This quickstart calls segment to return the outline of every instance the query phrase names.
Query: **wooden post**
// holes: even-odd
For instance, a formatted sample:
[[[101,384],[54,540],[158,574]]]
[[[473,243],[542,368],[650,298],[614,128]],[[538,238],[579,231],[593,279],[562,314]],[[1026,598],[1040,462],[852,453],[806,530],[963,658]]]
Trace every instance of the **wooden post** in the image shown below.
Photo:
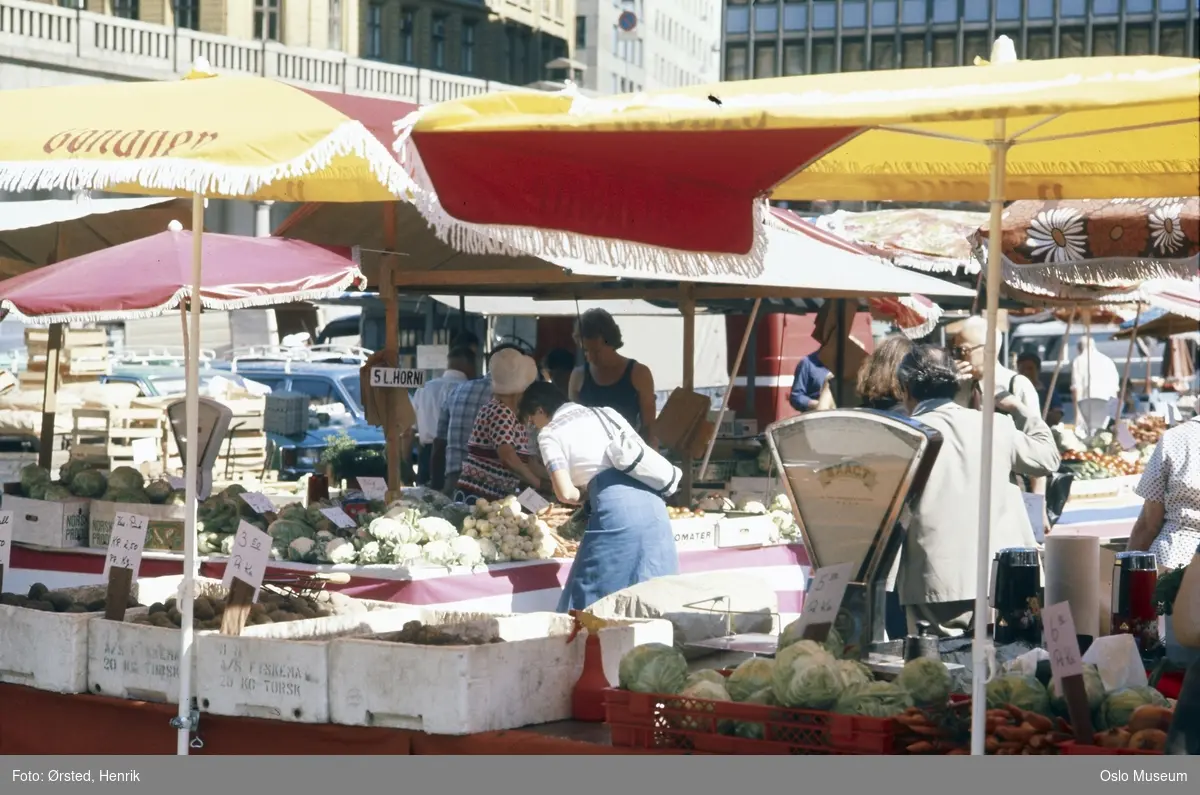
[[[53,461],[55,434],[55,423],[57,407],[57,396],[59,385],[60,354],[65,336],[65,325],[60,323],[50,325],[48,335],[41,429],[39,443],[39,466],[50,469]]]
[[[230,636],[239,636],[244,628],[254,597],[256,589],[237,577],[233,577],[227,598],[225,609],[223,613],[220,634]]]
[[[693,291],[690,285],[682,287],[682,294],[679,305],[683,318],[683,389],[690,391],[694,390],[695,350],[695,313],[696,305]],[[693,460],[690,450],[683,453],[682,489],[684,504],[691,506],[693,483]]]
[[[109,570],[105,603],[105,618],[114,621],[123,621],[125,616],[132,585],[134,573],[132,569],[122,567],[112,566]]]
[[[1069,345],[1071,329],[1075,321],[1077,308],[1072,306],[1071,314],[1067,322],[1060,346],[1059,353],[1048,387],[1046,399],[1042,408],[1043,420],[1047,419],[1056,386],[1064,361],[1069,353]]]
[[[390,366],[399,367],[399,302],[396,284],[397,258],[395,254],[397,243],[397,228],[396,207],[395,203],[386,203],[383,221],[385,247],[388,253],[384,255],[379,276],[381,295],[385,309],[385,345],[386,357]],[[401,467],[403,429],[399,428],[399,389],[387,389],[385,435],[389,500],[402,488]]]
[[[760,307],[762,298],[755,300],[733,364],[727,388],[723,394],[722,403],[708,443],[706,451],[700,467],[701,479],[707,479],[707,468],[718,437],[720,427],[727,409],[736,381]]]
[[[836,391],[837,405],[841,406],[845,405],[845,379],[844,375],[846,347],[848,343],[849,331],[846,325],[846,318],[847,302],[843,299],[837,299],[835,309],[837,316],[836,332],[838,341],[836,356],[836,370],[837,376],[836,383],[837,387]]]

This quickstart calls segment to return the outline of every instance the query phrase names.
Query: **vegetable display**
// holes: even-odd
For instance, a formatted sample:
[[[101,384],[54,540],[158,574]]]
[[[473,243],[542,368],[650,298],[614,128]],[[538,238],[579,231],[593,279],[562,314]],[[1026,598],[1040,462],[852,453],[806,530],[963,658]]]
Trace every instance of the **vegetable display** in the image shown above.
[[[940,661],[926,658],[920,658],[907,662],[896,682],[911,694],[916,706],[926,707],[947,704],[952,687],[952,680],[948,669]]]
[[[1138,709],[1144,706],[1167,707],[1167,700],[1159,691],[1147,686],[1121,688],[1106,695],[1096,712],[1096,729],[1113,729],[1127,726]]]
[[[987,683],[986,691],[987,705],[988,709],[996,709],[1011,705],[1046,716],[1052,715],[1049,693],[1036,677],[1013,674],[1009,674],[997,678]]]
[[[79,601],[67,593],[49,590],[43,583],[35,583],[30,588],[26,595],[5,592],[0,594],[0,605],[18,607],[46,612],[65,613],[86,613],[105,612],[108,603],[103,597],[85,602]],[[131,596],[127,602],[127,608],[139,607],[138,601]]]
[[[1094,714],[1105,699],[1105,688],[1098,668],[1090,663],[1083,666],[1083,680],[1089,708]],[[1051,709],[1056,716],[1069,717],[1068,705],[1058,680],[1053,679],[1048,689]]]
[[[511,496],[495,503],[479,499],[474,506],[473,515],[463,520],[463,534],[470,539],[478,539],[482,560],[488,563],[497,562],[546,559],[553,558],[557,547],[557,541],[546,524],[535,515],[525,513],[516,497]],[[491,542],[486,547],[482,544],[484,540]]]
[[[167,481],[155,481],[147,484],[141,473],[129,466],[116,467],[107,476],[100,468],[78,459],[71,459],[60,468],[58,481],[54,481],[49,470],[34,464],[25,465],[20,472],[21,494],[28,498],[62,503],[72,499],[89,499],[136,504],[183,504],[183,492],[175,490]]]
[[[764,658],[752,657],[736,667],[728,678],[724,688],[728,691],[729,700],[738,701],[745,701],[758,691],[771,686],[774,661]]]
[[[680,652],[674,648],[663,644],[653,643],[635,647],[622,658],[619,665],[618,677],[620,687],[634,692],[664,694],[677,694],[685,687],[688,677],[686,660]]]
[[[376,635],[373,639],[387,642],[431,646],[450,646],[481,645],[504,642],[502,638],[469,626],[448,628],[428,625],[416,620],[405,623],[399,632]]]
[[[258,601],[252,604],[246,622],[247,626],[295,621],[330,616],[332,612],[329,606],[311,598],[297,595],[286,596],[266,589],[260,591]],[[182,615],[173,596],[162,603],[151,604],[148,612],[130,619],[130,623],[176,629],[182,627]],[[193,627],[199,630],[214,630],[220,628],[223,614],[226,606],[223,598],[212,596],[198,596],[193,602]]]

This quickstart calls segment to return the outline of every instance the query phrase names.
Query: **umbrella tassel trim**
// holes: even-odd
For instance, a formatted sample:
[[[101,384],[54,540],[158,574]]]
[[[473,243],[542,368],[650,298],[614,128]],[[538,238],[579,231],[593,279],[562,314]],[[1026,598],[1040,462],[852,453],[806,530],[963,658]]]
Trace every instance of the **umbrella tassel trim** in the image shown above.
[[[151,158],[129,161],[75,159],[44,162],[0,162],[0,190],[17,192],[33,190],[98,190],[121,185],[139,185],[147,190],[195,193],[208,196],[252,198],[265,187],[287,180],[301,181],[330,166],[339,157],[356,156],[366,161],[371,172],[388,191],[400,198],[413,190],[412,180],[395,158],[360,122],[350,121],[342,124],[304,153],[288,161],[264,167],[230,166],[197,159],[171,158]]]
[[[1200,257],[1194,256],[1187,259],[1174,260],[1156,259],[1107,258],[1052,265],[1012,263],[1006,256],[1003,261],[1005,279],[1024,282],[1041,288],[1054,290],[1078,284],[1119,289],[1125,285],[1131,286],[1146,280],[1166,278],[1190,279],[1194,277],[1200,264]]]
[[[628,241],[542,228],[471,223],[454,218],[443,206],[411,138],[412,130],[422,114],[419,109],[395,124],[398,139],[394,146],[402,165],[416,186],[412,202],[440,240],[460,252],[477,255],[536,256],[552,259],[568,259],[635,270],[665,277],[692,277],[720,274],[730,274],[753,278],[761,275],[767,250],[765,201],[755,205],[754,238],[750,251],[744,254],[693,252]]]

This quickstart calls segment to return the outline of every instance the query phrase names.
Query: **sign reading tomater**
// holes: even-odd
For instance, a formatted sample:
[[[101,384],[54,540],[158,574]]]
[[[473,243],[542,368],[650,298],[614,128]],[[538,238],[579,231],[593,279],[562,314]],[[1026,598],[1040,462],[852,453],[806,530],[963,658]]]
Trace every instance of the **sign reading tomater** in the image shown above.
[[[128,130],[73,129],[60,132],[50,137],[43,146],[44,153],[51,154],[61,151],[71,155],[86,154],[112,155],[119,158],[146,158],[171,156],[173,151],[183,149],[193,151],[213,142],[219,137],[219,133],[210,131]]]
[[[425,379],[425,370],[376,367],[371,369],[371,377],[370,386],[375,387],[407,388],[414,389],[423,387]]]

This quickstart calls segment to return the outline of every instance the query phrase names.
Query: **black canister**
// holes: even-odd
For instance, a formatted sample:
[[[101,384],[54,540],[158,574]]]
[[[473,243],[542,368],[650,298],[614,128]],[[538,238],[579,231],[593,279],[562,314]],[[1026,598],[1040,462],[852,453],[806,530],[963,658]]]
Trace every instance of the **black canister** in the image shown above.
[[[1041,639],[1041,630],[1039,621],[1041,584],[1040,571],[1040,558],[1037,548],[1007,548],[997,552],[992,564],[991,605],[996,612],[994,638],[997,644],[1020,642],[1038,645]]]

